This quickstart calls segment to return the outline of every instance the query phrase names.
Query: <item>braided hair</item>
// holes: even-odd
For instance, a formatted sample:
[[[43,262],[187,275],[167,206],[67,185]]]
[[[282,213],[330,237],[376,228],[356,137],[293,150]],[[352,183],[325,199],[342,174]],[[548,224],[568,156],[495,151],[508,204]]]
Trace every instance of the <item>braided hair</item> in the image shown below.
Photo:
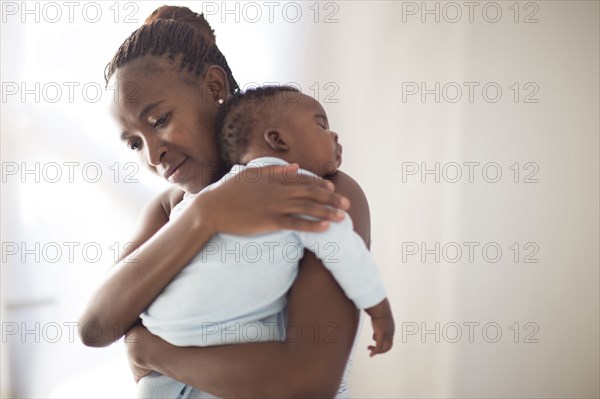
[[[122,44],[106,67],[105,72],[105,80],[107,85],[112,76],[118,68],[137,58],[147,55],[160,56],[167,56],[170,61],[179,61],[179,71],[185,70],[195,76],[201,75],[209,65],[217,65],[224,69],[227,75],[230,93],[235,93],[239,92],[239,87],[224,56],[217,47],[214,32],[202,14],[197,14],[186,7],[166,6],[161,6],[148,17],[142,26],[132,33]]]
[[[218,111],[216,125],[217,136],[222,158],[228,168],[239,162],[242,157],[247,150],[251,137],[252,132],[259,128],[261,124],[271,123],[273,118],[281,116],[281,107],[287,103],[298,101],[301,94],[296,87],[284,85],[268,85],[249,89],[244,92],[239,92],[230,98]]]

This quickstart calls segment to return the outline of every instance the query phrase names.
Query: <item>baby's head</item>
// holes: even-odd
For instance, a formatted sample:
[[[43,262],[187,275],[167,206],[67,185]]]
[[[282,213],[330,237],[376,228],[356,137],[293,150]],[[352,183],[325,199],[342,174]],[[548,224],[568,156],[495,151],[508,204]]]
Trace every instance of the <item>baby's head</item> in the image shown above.
[[[245,164],[255,158],[269,156],[277,157],[291,163],[297,163],[302,168],[321,176],[329,175],[335,172],[341,163],[342,146],[338,144],[338,134],[330,131],[326,113],[318,101],[289,86],[263,86],[234,95],[220,109],[216,126],[218,138],[224,160],[230,166],[234,164]]]

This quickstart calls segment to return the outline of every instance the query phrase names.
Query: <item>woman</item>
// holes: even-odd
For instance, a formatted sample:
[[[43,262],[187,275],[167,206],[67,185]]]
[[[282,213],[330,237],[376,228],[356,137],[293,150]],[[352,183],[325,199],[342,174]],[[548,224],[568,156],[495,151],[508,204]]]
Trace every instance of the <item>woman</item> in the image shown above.
[[[107,79],[114,82],[119,93],[113,112],[122,129],[121,139],[132,149],[139,152],[141,162],[173,184],[173,188],[149,203],[142,213],[137,231],[132,240],[139,247],[126,253],[97,292],[80,321],[80,334],[84,343],[91,346],[106,346],[128,332],[128,349],[136,380],[153,370],[220,397],[242,396],[247,397],[333,397],[338,390],[355,335],[358,322],[358,311],[323,266],[309,253],[302,259],[299,275],[290,292],[287,312],[289,326],[294,326],[285,342],[266,342],[214,347],[175,347],[135,325],[139,316],[215,233],[250,234],[283,229],[320,231],[339,218],[332,207],[348,209],[357,232],[368,244],[370,233],[368,205],[360,187],[348,176],[340,172],[335,177],[335,194],[329,182],[290,176],[290,171],[278,167],[260,174],[259,181],[232,180],[219,188],[196,198],[184,216],[167,225],[171,208],[182,199],[184,192],[197,193],[224,173],[216,141],[214,124],[218,108],[238,87],[225,59],[216,46],[213,32],[203,17],[185,8],[161,6],[123,44],[107,68]],[[306,214],[325,220],[317,222],[293,217],[294,214]]]

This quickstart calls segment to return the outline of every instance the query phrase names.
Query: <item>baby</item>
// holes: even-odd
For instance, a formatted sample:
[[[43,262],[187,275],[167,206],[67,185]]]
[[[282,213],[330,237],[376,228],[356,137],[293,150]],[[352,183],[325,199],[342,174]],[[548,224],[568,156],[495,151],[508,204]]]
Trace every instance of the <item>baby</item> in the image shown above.
[[[281,320],[276,317],[286,305],[286,295],[297,275],[298,265],[305,248],[315,253],[333,275],[349,298],[371,316],[376,345],[368,347],[372,355],[386,352],[392,347],[394,323],[388,300],[376,266],[364,242],[353,230],[352,222],[347,214],[340,223],[332,223],[326,232],[300,232],[287,230],[252,236],[215,235],[141,316],[144,325],[153,333],[177,346],[205,346],[244,342],[278,340],[282,338]],[[338,135],[329,129],[326,113],[317,101],[288,86],[268,86],[249,90],[230,99],[221,109],[217,121],[217,130],[224,159],[232,168],[228,174],[204,190],[209,190],[231,178],[255,178],[259,166],[298,163],[301,173],[323,176],[335,173],[341,162],[342,148],[338,142]],[[176,219],[196,195],[188,195],[173,209],[171,217]]]

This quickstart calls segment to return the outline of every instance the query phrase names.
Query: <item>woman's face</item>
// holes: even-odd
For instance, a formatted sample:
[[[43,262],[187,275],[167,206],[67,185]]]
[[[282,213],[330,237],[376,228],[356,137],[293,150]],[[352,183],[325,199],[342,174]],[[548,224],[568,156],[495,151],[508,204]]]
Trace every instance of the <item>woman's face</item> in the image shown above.
[[[110,86],[116,90],[112,113],[121,130],[121,140],[128,148],[139,153],[141,163],[158,175],[187,192],[196,193],[220,176],[222,163],[217,144],[214,124],[218,107],[215,97],[202,77],[185,76],[185,81],[177,65],[164,58],[152,56],[145,56],[130,62],[117,70],[111,79]]]

